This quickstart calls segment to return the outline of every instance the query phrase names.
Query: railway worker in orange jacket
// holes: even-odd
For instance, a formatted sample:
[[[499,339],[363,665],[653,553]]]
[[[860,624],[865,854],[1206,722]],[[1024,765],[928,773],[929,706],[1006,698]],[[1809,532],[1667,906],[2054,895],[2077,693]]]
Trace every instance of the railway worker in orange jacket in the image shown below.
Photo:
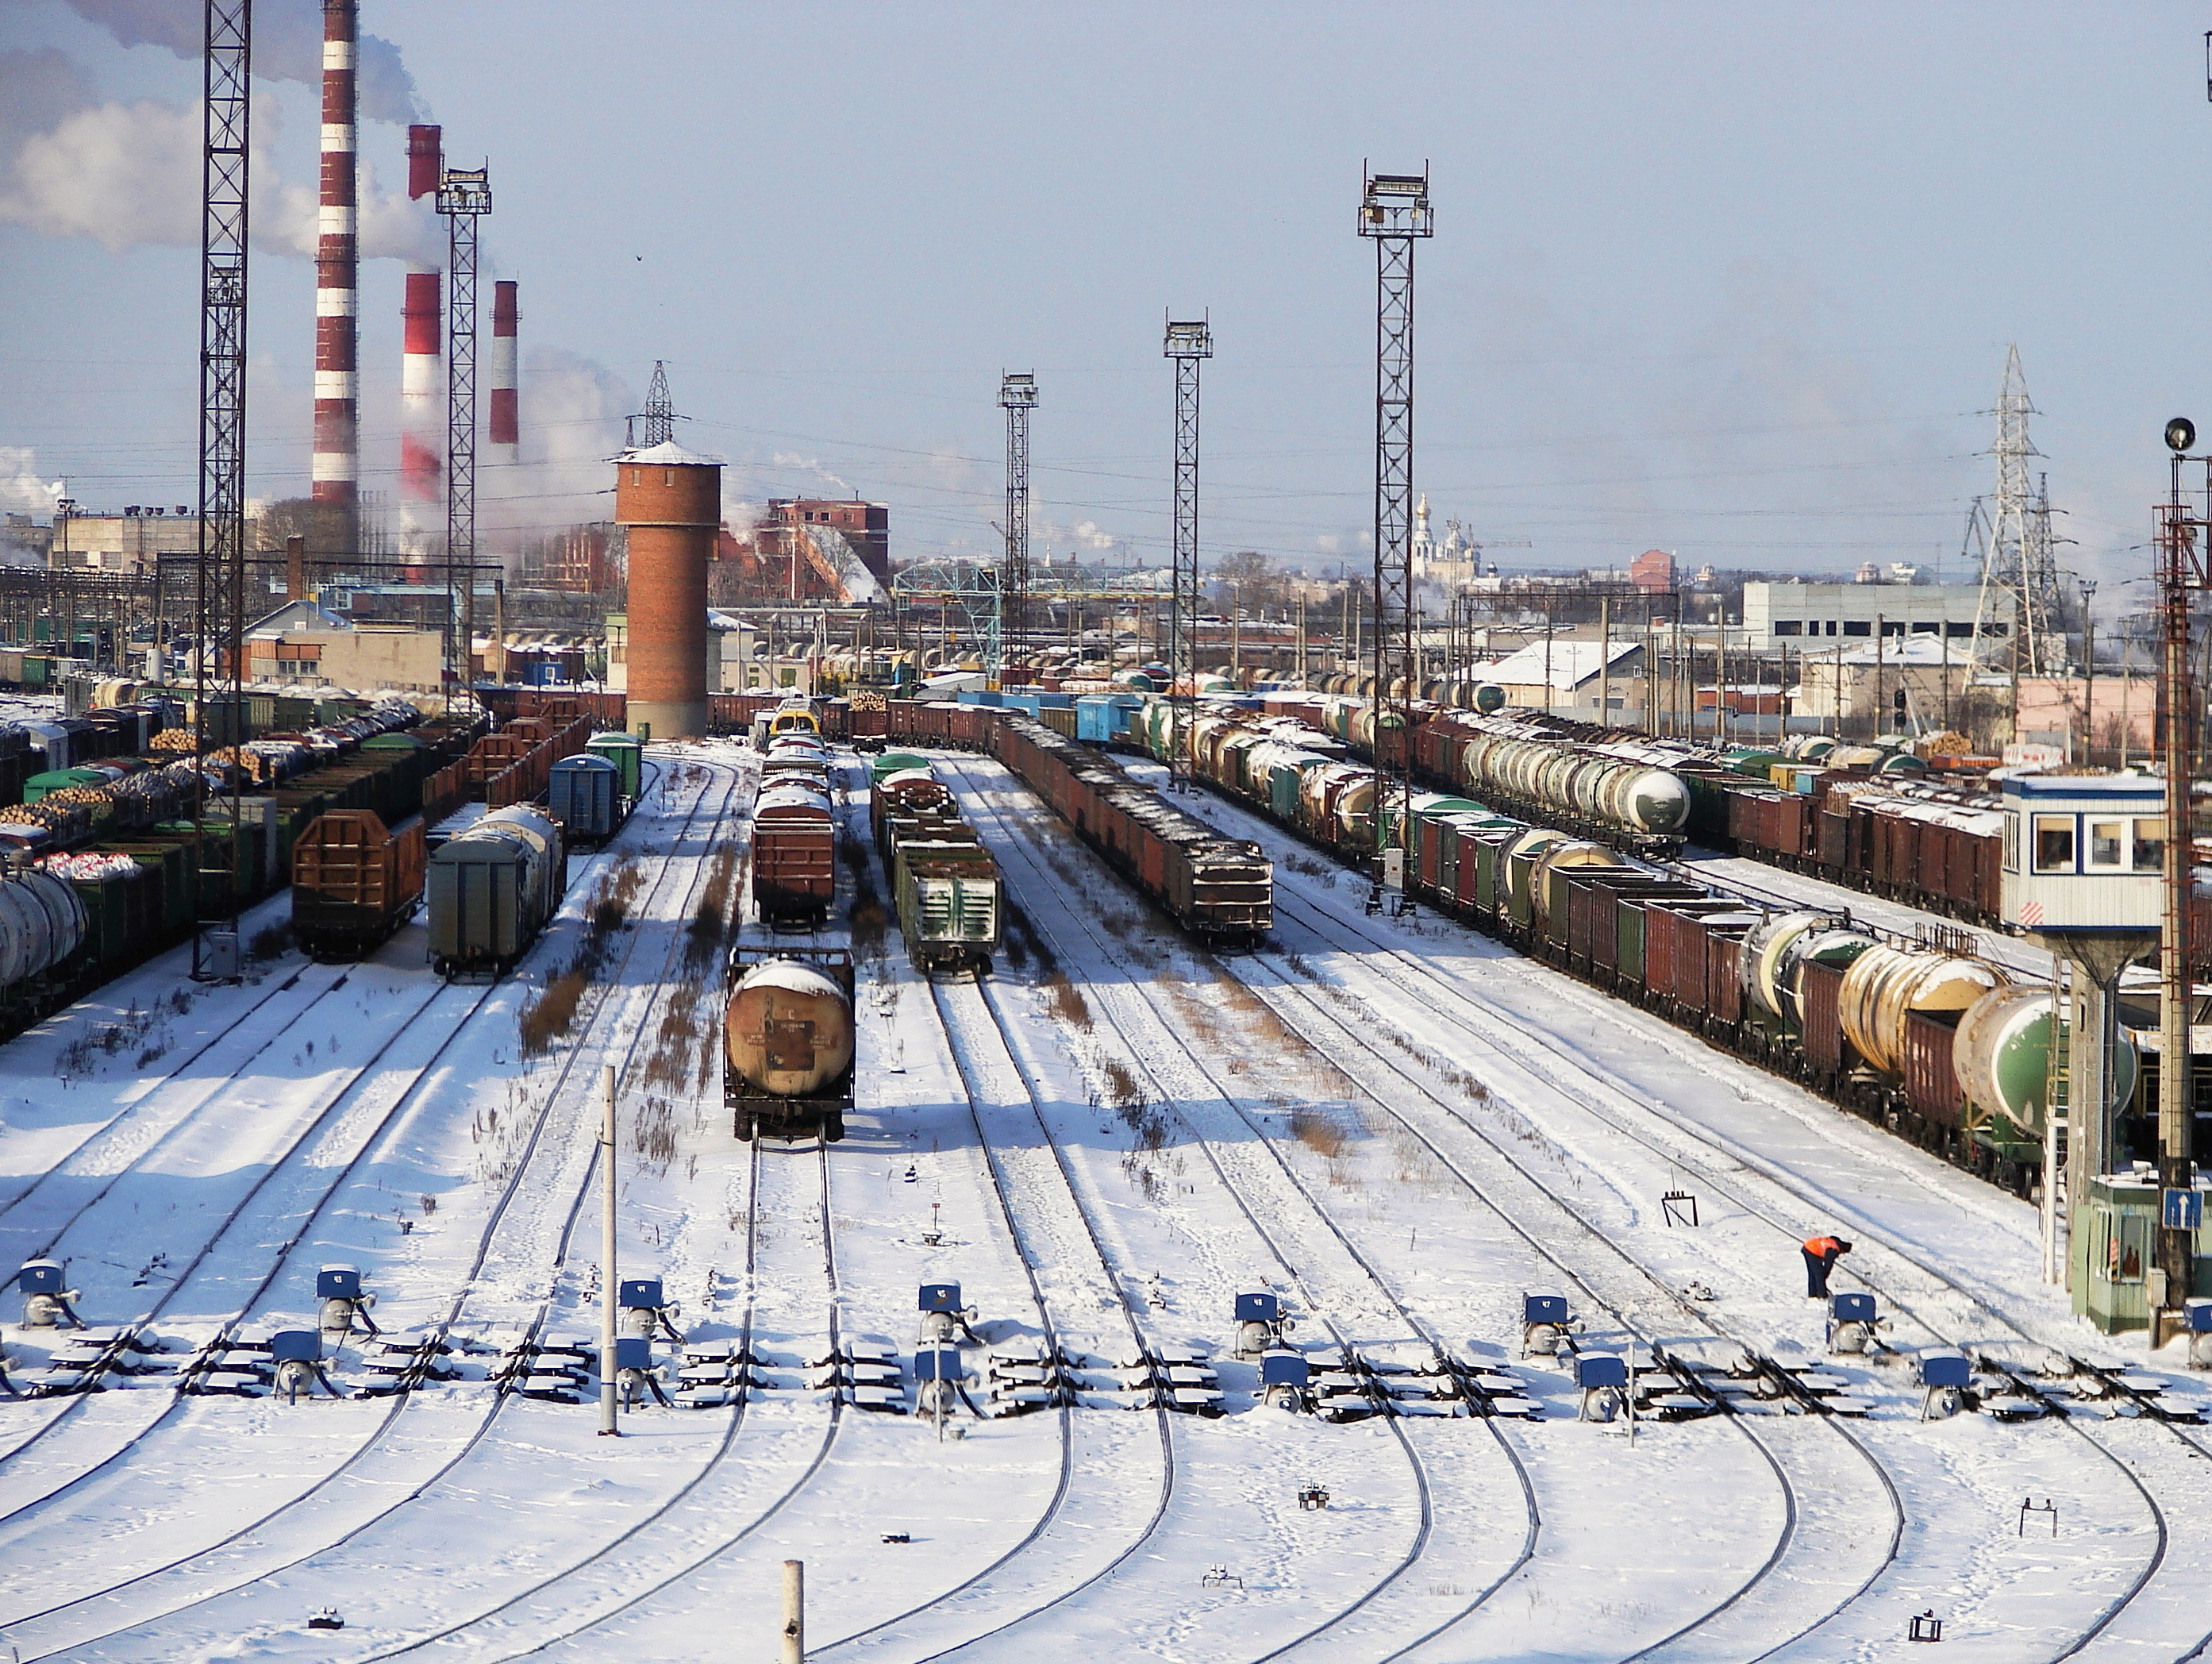
[[[1827,1298],[1829,1275],[1836,1260],[1853,1249],[1852,1242],[1831,1234],[1822,1234],[1808,1240],[1802,1245],[1808,1279],[1808,1298],[1824,1299]]]

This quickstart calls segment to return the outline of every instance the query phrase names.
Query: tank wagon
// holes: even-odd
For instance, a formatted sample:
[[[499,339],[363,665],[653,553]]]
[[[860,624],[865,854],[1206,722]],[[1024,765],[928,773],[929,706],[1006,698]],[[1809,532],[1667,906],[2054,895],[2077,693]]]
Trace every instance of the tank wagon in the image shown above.
[[[1475,710],[1422,708],[1413,734],[1413,769],[1421,781],[1652,857],[1686,840],[1989,927],[1999,925],[2002,806],[1983,781],[1954,771],[1941,773],[1894,741],[1846,746],[1820,735],[1796,735],[1779,746],[1699,745],[1512,710],[1486,716],[1480,685],[1454,684]],[[1295,716],[1371,759],[1373,722],[1364,695],[1370,679],[1328,678],[1344,692],[1264,696],[1268,712]],[[1601,776],[1547,755],[1602,757],[1643,770],[1640,783],[1607,793]],[[1661,830],[1679,796],[1687,807],[1671,831]],[[1152,750],[1141,728],[1131,728],[1130,739]],[[1499,742],[1477,749],[1473,741],[1485,735]]]
[[[838,949],[738,948],[729,958],[724,1029],[725,1096],[738,1139],[819,1137],[826,1143],[842,1139],[845,1112],[852,1107],[855,1036],[853,1013],[854,980],[852,955]]]
[[[1102,856],[1204,943],[1224,947],[1250,945],[1264,939],[1272,928],[1273,864],[1255,844],[1225,836],[1166,802],[1155,789],[1130,780],[1115,762],[1024,716],[994,712],[996,724],[988,735],[989,749]]]
[[[51,871],[33,869],[0,881],[0,997],[15,998],[17,989],[41,979],[69,960],[86,942],[91,926],[87,909],[71,882]]]
[[[953,793],[926,767],[905,766],[922,760],[907,754],[889,753],[878,765],[870,806],[878,845],[891,879],[899,925],[913,963],[924,972],[987,972],[1003,937],[1003,886],[996,865],[958,812]]]
[[[295,940],[310,957],[321,960],[356,960],[373,951],[406,923],[423,897],[427,862],[424,820],[416,814],[392,829],[371,809],[343,809],[325,812],[296,840],[293,851],[292,914]]]
[[[497,976],[510,969],[529,948],[558,907],[566,887],[566,856],[560,825],[534,806],[514,805],[492,810],[442,845],[428,862],[429,951],[434,967],[443,977]]]
[[[2054,1016],[2051,989],[2014,983],[2003,969],[1967,953],[1916,942],[1881,941],[1845,917],[1811,910],[1773,911],[1550,826],[1533,825],[1468,796],[1431,792],[1415,798],[1406,817],[1407,890],[1419,900],[1824,1095],[1973,1173],[2025,1197],[2040,1179],[2042,1123],[2050,1095]],[[1342,765],[1299,747],[1294,729],[1275,719],[1193,747],[1200,777],[1218,790],[1324,849],[1364,866],[1371,850],[1332,778]],[[2137,1071],[2124,1039],[2115,1076],[2124,1103]]]

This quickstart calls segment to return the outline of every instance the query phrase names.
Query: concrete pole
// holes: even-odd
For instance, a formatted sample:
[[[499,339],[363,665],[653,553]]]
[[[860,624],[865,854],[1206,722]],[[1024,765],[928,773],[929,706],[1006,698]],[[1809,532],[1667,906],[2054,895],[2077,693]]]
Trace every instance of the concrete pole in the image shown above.
[[[603,1282],[602,1287],[599,1435],[618,1435],[617,1385],[617,1301],[619,1286],[617,1258],[617,1204],[616,1091],[616,1070],[611,1064],[602,1072],[604,1109],[601,1138],[603,1172]]]
[[[804,1562],[787,1560],[783,1563],[782,1590],[784,1618],[782,1635],[781,1664],[805,1664]]]

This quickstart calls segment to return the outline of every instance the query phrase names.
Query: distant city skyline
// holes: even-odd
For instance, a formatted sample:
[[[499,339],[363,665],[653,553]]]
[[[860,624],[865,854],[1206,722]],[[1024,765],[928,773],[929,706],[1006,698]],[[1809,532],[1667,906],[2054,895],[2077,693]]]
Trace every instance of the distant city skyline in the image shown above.
[[[2198,16],[2181,6],[1527,7],[980,9],[511,6],[366,1],[364,252],[402,254],[437,234],[398,201],[407,117],[442,121],[449,158],[492,168],[485,271],[521,283],[523,478],[484,479],[485,515],[537,529],[600,514],[610,454],[657,358],[667,361],[683,439],[728,459],[730,501],[854,494],[890,503],[897,558],[992,558],[1004,449],[995,387],[1006,368],[1038,375],[1031,452],[1041,544],[1167,557],[1172,381],[1158,339],[1164,314],[1209,311],[1218,347],[1205,384],[1202,540],[1209,561],[1243,548],[1318,571],[1363,561],[1370,493],[1374,252],[1353,234],[1361,166],[1431,168],[1438,235],[1419,252],[1417,488],[1515,567],[1620,566],[1654,546],[1699,565],[1822,573],[1905,560],[1959,582],[1967,504],[1994,485],[1992,405],[2009,343],[2020,344],[2068,564],[2126,606],[2165,476],[2158,430],[2176,412],[2212,421],[2200,291],[2198,147],[2212,147]],[[198,142],[195,8],[0,0],[0,497],[23,512],[58,478],[89,506],[193,498]],[[305,494],[313,332],[311,226],[317,113],[308,82],[265,82],[252,316],[252,491]],[[395,492],[399,259],[365,259],[362,282],[365,489]],[[264,1],[264,68],[290,76],[313,0]]]

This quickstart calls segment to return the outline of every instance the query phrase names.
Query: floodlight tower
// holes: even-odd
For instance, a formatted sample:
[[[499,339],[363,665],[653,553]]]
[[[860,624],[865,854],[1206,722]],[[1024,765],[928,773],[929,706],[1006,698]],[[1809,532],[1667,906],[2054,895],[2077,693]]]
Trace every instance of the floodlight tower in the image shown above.
[[[1209,320],[1166,322],[1164,353],[1175,365],[1176,395],[1176,448],[1173,498],[1173,554],[1169,663],[1170,702],[1174,708],[1173,741],[1170,757],[1171,788],[1188,789],[1193,771],[1189,745],[1191,704],[1197,671],[1198,568],[1199,529],[1198,451],[1201,364],[1213,354]]]
[[[436,210],[448,220],[449,231],[447,494],[446,664],[448,678],[458,677],[458,691],[463,700],[471,698],[475,587],[478,220],[492,208],[487,168],[471,170],[445,168],[436,194]],[[449,704],[457,691],[449,680],[447,692]],[[454,644],[457,611],[459,641]]]
[[[1365,174],[1358,235],[1375,241],[1378,260],[1373,636],[1376,881],[1402,881],[1402,851],[1394,863],[1410,786],[1412,702],[1418,691],[1419,671],[1413,613],[1413,254],[1415,241],[1433,235],[1426,167],[1421,175]],[[1395,737],[1386,737],[1386,714],[1395,709]]]
[[[196,576],[195,744],[199,754],[246,739],[242,657],[246,576],[245,555],[252,0],[205,0],[204,11],[201,388],[198,527]],[[202,896],[216,899],[212,911],[204,908],[194,942],[192,976],[199,979],[235,978],[239,971],[235,841],[240,833],[240,770],[226,769],[228,825],[211,837],[204,771],[195,772],[195,818],[201,829]]]
[[[1003,682],[1006,667],[1022,661],[1026,654],[1030,558],[1029,414],[1037,405],[1037,390],[1033,373],[1003,373],[1000,402],[1007,417],[1006,516],[1004,530],[1006,550],[1000,572],[1001,608],[1000,662],[994,673]]]

